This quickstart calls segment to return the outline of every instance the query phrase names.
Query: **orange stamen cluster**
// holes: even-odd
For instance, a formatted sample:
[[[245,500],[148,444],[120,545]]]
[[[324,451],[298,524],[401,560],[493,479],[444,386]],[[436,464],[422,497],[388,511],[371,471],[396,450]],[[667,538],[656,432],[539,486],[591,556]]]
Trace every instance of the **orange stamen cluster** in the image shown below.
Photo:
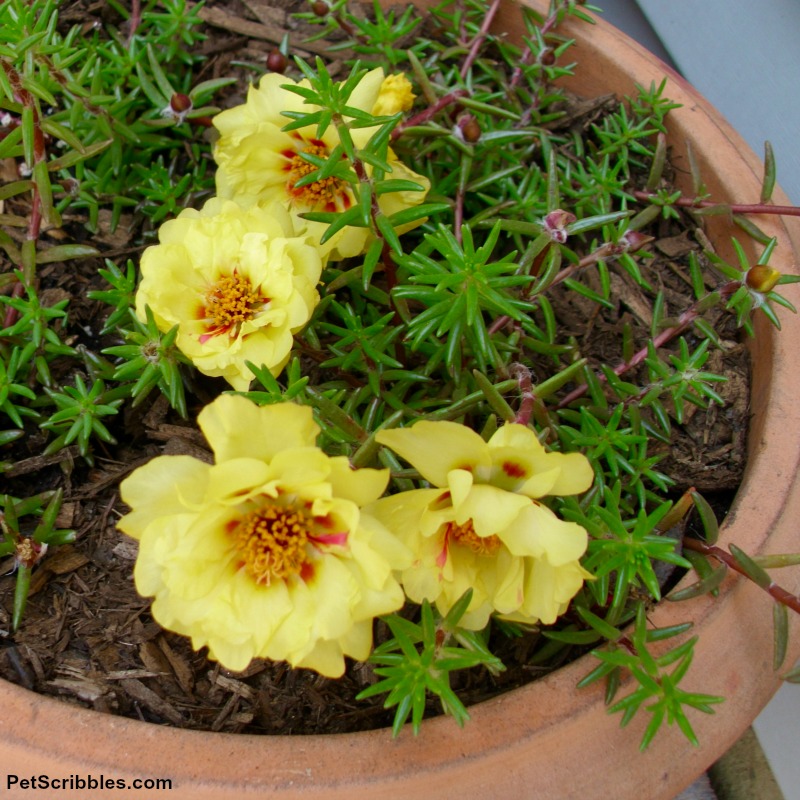
[[[486,537],[479,536],[475,531],[472,520],[471,519],[459,526],[456,522],[448,522],[446,534],[447,538],[451,538],[458,543],[469,548],[478,555],[487,556],[494,555],[501,546],[502,542],[498,536],[494,534]]]
[[[243,568],[259,584],[269,585],[273,579],[282,580],[301,574],[308,561],[307,547],[312,520],[301,510],[288,506],[272,504],[262,507],[246,516],[235,525],[231,532]]]
[[[319,140],[314,140],[300,151],[290,150],[282,152],[288,163],[283,167],[289,174],[287,190],[296,203],[305,207],[332,211],[349,208],[350,199],[345,191],[346,183],[339,178],[329,177],[299,187],[295,186],[302,178],[319,169],[301,157],[303,153],[327,158],[329,154],[327,146]]]
[[[254,290],[247,278],[234,272],[234,274],[222,277],[207,291],[204,301],[204,318],[209,326],[209,335],[217,335],[228,332],[233,336],[237,335],[243,322],[250,320],[267,301]]]

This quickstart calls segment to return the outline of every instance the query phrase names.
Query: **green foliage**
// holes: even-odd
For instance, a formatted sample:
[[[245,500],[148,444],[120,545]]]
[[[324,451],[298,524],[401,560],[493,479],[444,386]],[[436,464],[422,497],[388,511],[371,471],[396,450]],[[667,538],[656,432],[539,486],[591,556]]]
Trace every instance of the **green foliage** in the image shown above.
[[[64,212],[84,213],[88,228],[97,229],[101,210],[109,211],[112,230],[125,210],[139,216],[146,229],[212,189],[213,177],[207,173],[206,145],[201,146],[195,129],[217,110],[207,104],[214,93],[233,79],[194,80],[201,59],[194,52],[203,39],[197,5],[178,0],[144,2],[136,31],[123,31],[130,14],[121,3],[110,3],[109,18],[118,22],[86,30],[59,24],[60,4],[51,0],[0,3],[0,108],[4,113],[0,156],[17,160],[24,179],[4,185],[1,199],[30,204],[28,218],[2,214],[3,226],[27,229],[24,244],[0,230],[0,243],[13,269],[0,275],[0,411],[16,428],[3,431],[2,445],[14,442],[31,422],[51,437],[45,452],[52,453],[73,442],[85,458],[91,459],[91,440],[116,441],[103,419],[114,416],[125,398],[132,397],[135,406],[156,384],[184,416],[183,384],[177,365],[184,362],[171,339],[130,317],[137,277],[133,260],[124,271],[108,258],[98,273],[112,288],[88,293],[89,297],[114,306],[101,333],[125,337],[140,357],[143,347],[153,364],[149,371],[128,352],[127,370],[115,367],[84,345],[72,346],[77,337],[70,327],[67,299],[50,300],[41,290],[40,267],[97,255],[97,249],[76,242],[45,247],[40,240],[41,226],[59,227]],[[176,113],[170,101],[185,93],[188,107]],[[71,364],[73,386],[64,385],[65,364]]]
[[[14,555],[16,578],[12,617],[12,627],[15,631],[19,627],[29,594],[31,571],[36,564],[45,554],[49,545],[65,544],[75,540],[75,531],[55,528],[56,521],[63,499],[63,490],[46,492],[21,500],[7,495],[0,495],[0,535],[0,557]],[[35,525],[20,521],[25,515],[38,518]]]
[[[191,52],[205,37],[198,31],[200,3],[191,7],[183,0],[172,0],[159,11],[154,0],[145,1],[141,22],[134,35],[126,38],[120,29],[110,27],[85,33],[76,26],[63,33],[58,23],[58,4],[51,0],[11,1],[0,5],[0,45],[5,67],[0,73],[0,107],[23,123],[0,142],[2,157],[23,157],[45,206],[45,218],[56,225],[66,208],[83,209],[89,215],[89,227],[97,229],[100,208],[111,208],[113,227],[123,210],[141,208],[154,217],[162,207],[211,188],[201,161],[201,152],[192,141],[191,121],[207,116],[216,109],[202,106],[214,90],[231,81],[214,81],[192,87],[193,70],[199,59]],[[192,177],[165,186],[163,180],[142,180],[142,170],[160,162],[168,173]],[[192,101],[192,110],[178,116],[170,111],[170,101],[175,93],[186,94]],[[129,13],[118,3],[111,4],[125,19]],[[39,131],[53,139],[45,149]],[[29,191],[22,181],[15,191]],[[27,93],[20,94],[18,85],[24,86]]]
[[[597,579],[588,586],[597,603],[604,604],[611,598],[605,618],[615,624],[623,617],[634,589],[644,589],[657,601],[662,595],[654,568],[654,562],[660,561],[686,568],[691,566],[687,560],[676,552],[676,541],[664,535],[660,525],[673,504],[665,501],[648,514],[642,507],[633,520],[621,512],[619,501],[620,483],[605,489],[600,502],[594,502],[584,511],[573,501],[566,503],[562,509],[563,516],[581,524],[591,536],[584,564]]]
[[[706,713],[713,713],[713,705],[724,701],[722,697],[683,690],[680,685],[691,664],[697,637],[691,638],[674,648],[660,655],[653,654],[648,646],[648,634],[645,607],[641,603],[638,608],[632,638],[603,650],[595,650],[591,653],[602,662],[602,668],[591,675],[589,679],[594,680],[618,670],[629,672],[638,683],[633,691],[609,707],[611,712],[622,712],[621,726],[626,726],[642,708],[652,715],[643,735],[640,749],[645,750],[664,722],[670,725],[676,724],[693,746],[699,745],[690,721],[686,715],[686,707]]]
[[[122,402],[122,398],[111,398],[102,380],[96,379],[89,389],[80,375],[76,375],[74,387],[66,386],[60,391],[46,390],[57,409],[47,420],[41,423],[41,427],[54,432],[56,437],[44,452],[55,452],[76,440],[81,455],[90,460],[90,440],[94,436],[107,443],[117,443],[100,418],[117,414],[117,410]]]
[[[172,406],[183,418],[187,416],[183,379],[179,367],[189,363],[174,344],[178,331],[178,325],[163,335],[157,325],[151,310],[146,307],[146,323],[142,323],[132,312],[129,321],[133,329],[120,328],[119,332],[125,337],[127,344],[105,348],[102,353],[122,359],[111,376],[112,380],[122,382],[122,387],[132,399],[132,407],[137,407],[157,386]]]
[[[377,665],[374,673],[384,679],[358,694],[358,700],[386,693],[385,708],[396,707],[392,734],[397,735],[410,715],[414,733],[418,732],[425,711],[428,692],[438,697],[445,713],[451,714],[461,727],[469,718],[466,709],[451,688],[450,672],[480,666],[496,673],[504,669],[502,663],[490,653],[480,635],[459,627],[458,623],[468,607],[473,593],[470,588],[443,619],[438,617],[426,600],[422,603],[420,623],[415,623],[397,614],[389,615],[383,618],[393,634],[392,638],[375,648],[368,661]]]

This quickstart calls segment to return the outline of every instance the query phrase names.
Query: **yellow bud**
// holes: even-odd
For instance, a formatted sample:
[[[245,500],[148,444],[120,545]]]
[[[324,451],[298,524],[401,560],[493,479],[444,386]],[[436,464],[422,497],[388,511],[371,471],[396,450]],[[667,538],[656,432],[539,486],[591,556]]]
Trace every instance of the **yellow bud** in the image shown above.
[[[746,278],[746,283],[750,288],[762,293],[766,293],[772,290],[778,282],[781,277],[781,272],[764,265],[754,265],[748,272]]]
[[[398,73],[386,77],[381,85],[377,99],[371,113],[377,116],[392,115],[402,111],[407,111],[411,109],[415,96],[410,82],[404,74]]]

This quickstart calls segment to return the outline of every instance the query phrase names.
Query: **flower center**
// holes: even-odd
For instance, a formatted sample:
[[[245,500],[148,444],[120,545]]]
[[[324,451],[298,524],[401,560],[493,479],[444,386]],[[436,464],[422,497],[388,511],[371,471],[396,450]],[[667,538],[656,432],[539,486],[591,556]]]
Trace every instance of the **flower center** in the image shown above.
[[[471,518],[466,523],[459,525],[454,522],[447,523],[447,528],[445,533],[446,537],[451,537],[460,544],[467,547],[478,555],[487,556],[494,555],[501,546],[501,541],[497,535],[491,535],[487,537],[479,537],[475,531]]]
[[[269,585],[273,579],[282,580],[300,574],[308,562],[306,546],[309,540],[311,520],[303,511],[290,506],[267,505],[252,512],[239,521],[231,531],[236,549],[241,558],[244,569],[259,584]]]
[[[221,277],[207,292],[204,299],[203,317],[210,328],[205,338],[228,332],[233,336],[237,335],[242,323],[253,318],[259,309],[268,301],[260,296],[252,287],[248,278],[234,272],[233,275]]]
[[[289,174],[287,188],[292,198],[299,204],[307,207],[322,208],[327,211],[334,211],[340,205],[346,208],[350,205],[349,198],[345,192],[345,182],[338,178],[328,177],[297,188],[296,184],[299,180],[313,172],[318,168],[302,158],[301,153],[293,150],[286,150],[283,154],[289,161],[284,168]],[[328,148],[319,140],[315,141],[302,149],[302,153],[328,158],[329,153]]]

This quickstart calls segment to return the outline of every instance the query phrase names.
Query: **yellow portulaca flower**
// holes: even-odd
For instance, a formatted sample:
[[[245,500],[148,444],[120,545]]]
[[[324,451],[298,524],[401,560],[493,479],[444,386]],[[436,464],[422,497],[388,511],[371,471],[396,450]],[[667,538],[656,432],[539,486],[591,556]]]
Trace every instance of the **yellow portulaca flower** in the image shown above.
[[[373,617],[401,608],[405,597],[392,572],[410,563],[410,553],[377,521],[361,510],[383,493],[389,477],[386,470],[352,469],[345,457],[329,457],[314,445],[319,430],[309,408],[289,403],[260,407],[240,396],[222,395],[203,410],[197,420],[215,454],[214,466],[188,456],[160,456],[135,471],[121,484],[121,497],[133,509],[117,523],[120,529],[140,542],[134,574],[137,590],[144,596],[153,596],[152,613],[161,626],[190,637],[196,650],[208,645],[210,657],[232,670],[242,671],[254,657],[284,660],[297,667],[308,667],[333,678],[343,674],[345,655],[363,661],[371,651]]]
[[[380,87],[378,97],[372,111],[375,116],[393,115],[397,113],[410,110],[416,97],[412,90],[412,85],[403,73],[387,75]]]
[[[564,611],[589,574],[578,563],[588,544],[587,532],[577,524],[562,520],[536,500],[546,495],[569,495],[587,490],[594,479],[591,467],[584,455],[547,452],[530,429],[518,424],[506,424],[486,443],[477,432],[457,423],[420,421],[409,428],[380,431],[375,438],[412,464],[433,488],[405,491],[379,500],[367,509],[406,543],[414,554],[414,563],[402,572],[401,581],[409,600],[434,602],[441,613],[446,614],[467,589],[473,588],[473,598],[461,624],[470,629],[484,628],[492,612],[522,623],[552,623]]]
[[[318,110],[316,106],[304,103],[303,98],[284,88],[291,80],[275,72],[262,77],[257,87],[250,86],[246,103],[218,114],[213,121],[221,135],[215,146],[214,157],[218,165],[216,183],[218,195],[244,205],[280,203],[291,211],[296,229],[308,232],[318,242],[327,228],[327,224],[302,220],[299,215],[309,211],[344,211],[353,206],[355,200],[350,184],[333,176],[298,188],[297,182],[316,168],[301,157],[303,153],[325,157],[341,142],[335,126],[331,125],[318,137],[316,125],[287,132],[281,129],[290,121],[281,113],[285,111],[309,113]],[[422,186],[424,191],[385,192],[377,199],[382,213],[387,216],[422,202],[430,185],[428,180],[409,169],[389,149],[388,159],[393,171],[386,177],[413,181]],[[331,258],[340,259],[360,254],[366,249],[370,234],[366,228],[345,227],[327,243]],[[372,113],[380,96],[384,78],[382,69],[374,69],[365,75],[355,88],[348,102],[349,106]],[[364,147],[374,132],[375,128],[353,128],[351,134],[356,147]],[[421,223],[421,220],[397,230],[402,232]],[[397,86],[392,92],[399,97],[403,93]],[[298,85],[309,87],[309,81],[303,80]],[[366,165],[370,175],[373,167]]]
[[[159,228],[159,244],[147,248],[141,259],[141,281],[136,297],[136,314],[144,321],[146,305],[150,307],[160,330],[166,331],[180,324],[176,345],[203,374],[224,377],[236,390],[247,390],[253,376],[244,361],[265,366],[276,376],[289,360],[294,334],[307,323],[319,299],[316,288],[323,265],[318,248],[303,238],[296,238],[288,212],[283,207],[242,209],[238,204],[213,198],[199,211],[188,208]]]

